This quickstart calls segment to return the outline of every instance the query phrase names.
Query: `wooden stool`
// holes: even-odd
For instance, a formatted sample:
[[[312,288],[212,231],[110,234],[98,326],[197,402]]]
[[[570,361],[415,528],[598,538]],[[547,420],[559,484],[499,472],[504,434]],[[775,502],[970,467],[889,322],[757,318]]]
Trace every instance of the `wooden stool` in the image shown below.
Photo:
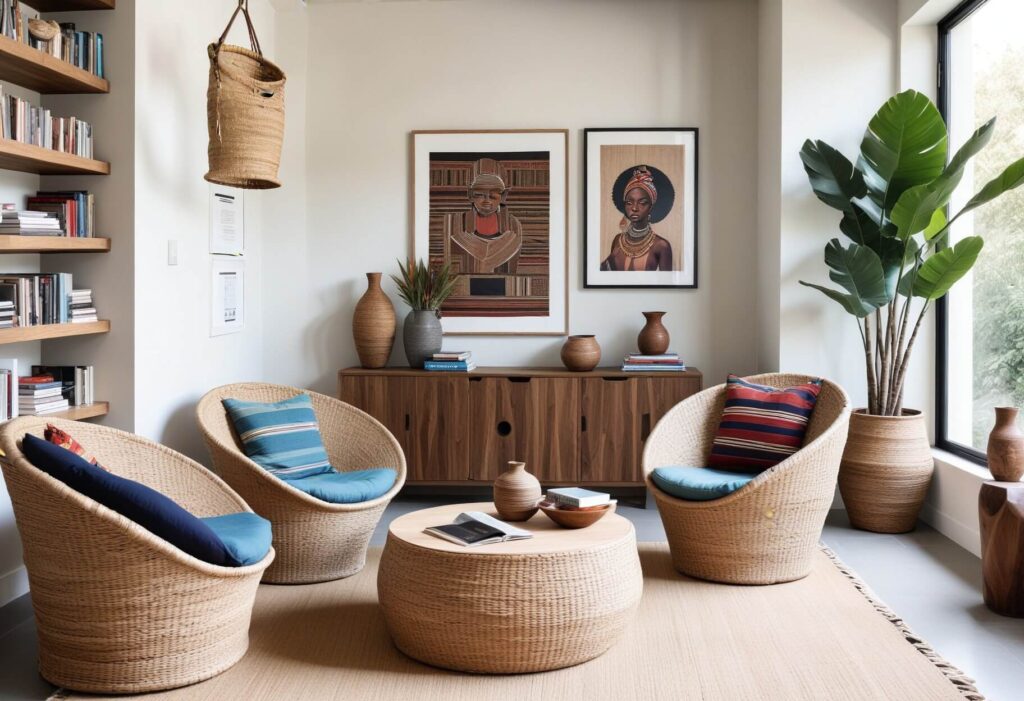
[[[982,553],[983,588],[984,602],[990,609],[999,614],[1014,617],[1024,617],[1024,483],[988,481],[982,485],[979,495],[979,513]]]

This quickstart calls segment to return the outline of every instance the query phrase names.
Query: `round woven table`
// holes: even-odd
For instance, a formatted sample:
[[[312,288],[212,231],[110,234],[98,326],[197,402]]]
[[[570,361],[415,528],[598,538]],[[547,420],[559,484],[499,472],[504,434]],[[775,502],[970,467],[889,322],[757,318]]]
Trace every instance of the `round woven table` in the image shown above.
[[[378,593],[388,631],[399,649],[410,657],[438,667],[478,673],[523,673],[555,669],[578,664],[601,655],[619,639],[633,618],[642,593],[642,576],[633,525],[613,512],[586,529],[561,529],[540,512],[526,522],[512,524],[533,531],[534,538],[466,548],[423,532],[426,527],[451,523],[461,511],[482,511],[496,517],[492,503],[449,505],[413,512],[391,522],[378,574]]]

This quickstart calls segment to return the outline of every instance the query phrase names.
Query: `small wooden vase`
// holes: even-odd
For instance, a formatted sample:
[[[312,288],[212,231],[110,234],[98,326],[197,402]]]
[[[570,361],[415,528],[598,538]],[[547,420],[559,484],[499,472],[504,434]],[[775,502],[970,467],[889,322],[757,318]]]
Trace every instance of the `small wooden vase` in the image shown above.
[[[387,364],[394,342],[396,330],[396,317],[394,308],[390,300],[380,287],[382,273],[378,272],[365,273],[368,281],[368,288],[356,305],[353,320],[353,335],[357,353],[363,368],[382,368]]]
[[[599,364],[601,357],[601,350],[594,335],[575,335],[568,337],[561,350],[561,359],[566,368],[575,372],[584,372],[592,370]]]
[[[662,323],[662,319],[666,313],[661,311],[642,312],[647,321],[637,338],[639,352],[646,355],[657,355],[665,353],[668,349],[670,341],[670,336],[666,328]]]
[[[995,407],[996,423],[989,436],[987,448],[988,467],[996,481],[1005,482],[1018,482],[1024,474],[1024,434],[1018,427],[1016,421],[1019,409],[1011,407]]]
[[[525,521],[532,517],[538,510],[538,504],[542,495],[541,486],[537,478],[525,471],[525,462],[510,461],[508,470],[497,478],[493,486],[493,500],[499,516],[508,521]]]

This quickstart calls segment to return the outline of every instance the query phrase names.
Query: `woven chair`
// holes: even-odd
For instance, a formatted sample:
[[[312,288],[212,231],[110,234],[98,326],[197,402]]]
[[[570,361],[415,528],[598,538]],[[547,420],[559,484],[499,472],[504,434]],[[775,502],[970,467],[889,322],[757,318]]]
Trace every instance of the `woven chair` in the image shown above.
[[[660,420],[646,442],[642,462],[648,487],[654,495],[670,546],[674,566],[680,573],[707,580],[740,584],[769,584],[802,578],[810,572],[823,525],[834,496],[841,456],[845,445],[850,412],[850,402],[844,390],[832,382],[824,381],[801,449],[777,465],[758,475],[744,487],[722,498],[706,501],[686,501],[663,492],[651,479],[651,471],[660,466],[706,466],[725,402],[726,384],[710,388],[679,403]],[[747,378],[752,382],[782,388],[801,384],[813,378],[801,375],[767,374]]]
[[[389,431],[371,416],[337,399],[308,391],[331,464],[338,472],[373,468],[392,468],[398,473],[395,483],[387,493],[371,501],[349,504],[328,503],[305,493],[266,471],[245,455],[222,402],[226,398],[263,402],[276,402],[293,397],[304,391],[293,387],[261,383],[242,383],[222,386],[207,393],[197,405],[197,420],[212,456],[214,468],[258,513],[271,521],[277,559],[264,575],[264,582],[288,584],[320,582],[351,576],[363,568],[370,538],[387,505],[405,483],[406,463],[402,449]]]
[[[6,455],[0,460],[21,538],[37,626],[40,674],[51,683],[74,690],[102,693],[141,693],[179,687],[210,678],[234,665],[247,651],[251,612],[260,578],[275,556],[272,549],[260,563],[237,568],[214,565],[196,559],[127,518],[77,492],[29,463],[21,451],[21,440],[26,433],[42,437],[47,422],[69,433],[110,472],[148,485],[174,500],[199,518],[250,510],[242,499],[208,469],[178,453],[135,435],[102,426],[50,418],[22,417],[0,426],[0,446]]]

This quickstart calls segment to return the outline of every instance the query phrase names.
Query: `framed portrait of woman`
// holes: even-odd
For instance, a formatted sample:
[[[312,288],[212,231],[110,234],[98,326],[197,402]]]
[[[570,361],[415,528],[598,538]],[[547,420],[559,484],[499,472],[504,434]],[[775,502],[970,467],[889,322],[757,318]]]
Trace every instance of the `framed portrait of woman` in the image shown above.
[[[584,288],[697,288],[697,207],[698,133],[697,128],[589,128],[584,130]]]
[[[453,294],[441,306],[445,335],[565,335],[568,317],[567,252],[567,130],[417,131],[412,133],[413,256],[427,260],[433,266],[449,264],[457,280]]]

